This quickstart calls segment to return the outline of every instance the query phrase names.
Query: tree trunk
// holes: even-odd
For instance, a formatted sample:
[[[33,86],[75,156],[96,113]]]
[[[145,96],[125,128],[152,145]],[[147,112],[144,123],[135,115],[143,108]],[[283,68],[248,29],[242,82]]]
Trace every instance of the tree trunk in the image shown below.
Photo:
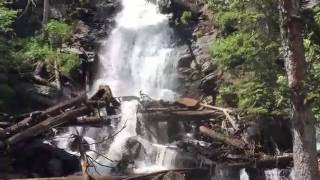
[[[59,115],[55,117],[49,118],[21,132],[14,135],[8,139],[7,138],[7,143],[11,145],[12,145],[27,139],[38,135],[54,127],[58,126],[71,120],[76,118],[77,117],[85,114],[89,112],[89,111],[88,107],[84,106],[77,109],[71,110]]]
[[[3,138],[8,137],[36,124],[44,120],[48,117],[51,117],[59,115],[64,110],[74,106],[81,105],[87,98],[86,94],[82,94],[77,97],[74,98],[58,104],[43,111],[37,111],[30,113],[30,116],[15,124],[5,129],[4,131],[0,131],[0,139]]]
[[[288,83],[291,94],[292,110],[293,149],[294,169],[294,176],[296,180],[317,180],[317,162],[316,149],[315,130],[313,114],[309,106],[305,102],[305,91],[304,84],[306,80],[306,65],[303,42],[303,34],[304,24],[300,16],[301,7],[300,6],[301,2],[298,0],[280,0],[281,33],[283,46],[283,51],[286,64],[286,69],[288,77]]]
[[[55,60],[54,63],[54,68],[56,83],[57,90],[58,90],[60,94],[62,90],[62,88],[60,76],[59,68],[57,60]]]
[[[200,126],[199,130],[200,132],[201,133],[206,135],[212,138],[213,139],[220,141],[237,148],[240,149],[245,149],[245,143],[238,139],[233,138],[223,134],[215,131],[204,126]]]
[[[42,25],[45,26],[47,23],[48,22],[49,10],[50,5],[49,4],[49,0],[44,0],[43,13]]]

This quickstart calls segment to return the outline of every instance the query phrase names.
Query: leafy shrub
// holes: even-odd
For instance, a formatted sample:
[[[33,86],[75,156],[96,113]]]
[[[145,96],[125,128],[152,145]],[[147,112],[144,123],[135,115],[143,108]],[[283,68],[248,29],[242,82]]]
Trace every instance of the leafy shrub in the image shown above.
[[[48,55],[47,59],[52,60],[57,60],[60,71],[64,74],[68,75],[80,66],[80,61],[78,55],[73,53],[65,52],[59,52],[57,51],[53,53]]]
[[[239,108],[244,109],[251,112],[260,113],[264,113],[271,112],[273,109],[275,103],[274,102],[273,89],[266,86],[267,85],[262,82],[256,81],[244,81],[239,84],[237,89],[238,89],[237,93],[239,98]]]
[[[54,53],[52,49],[53,48],[50,48],[49,44],[44,41],[43,42],[39,36],[37,37],[35,37],[23,39],[21,40],[20,44],[23,48],[19,53],[18,51],[19,58],[30,61],[45,60],[49,55]]]
[[[17,13],[17,11],[15,10],[9,9],[3,6],[4,1],[2,0],[0,0],[0,32],[7,32],[13,30],[10,27],[10,26],[14,21],[16,17]]]
[[[61,46],[62,43],[69,38],[72,30],[72,26],[71,26],[66,23],[62,21],[52,20],[51,19],[47,25],[46,24],[45,30],[48,36],[49,41],[50,43],[53,47],[57,47]]]
[[[27,60],[32,62],[41,60],[44,61],[46,60],[49,63],[53,64],[54,61],[57,60],[59,66],[62,73],[67,74],[68,74],[74,69],[78,68],[80,64],[80,61],[78,55],[70,52],[61,52],[57,49],[50,47],[49,43],[45,41],[42,40],[40,36],[36,36],[36,37],[24,39],[20,42],[20,46],[24,47],[20,52],[16,54],[16,58],[21,59],[23,59],[19,61]]]
[[[219,106],[230,107],[238,107],[239,99],[237,94],[236,93],[237,90],[236,89],[232,84],[224,84],[220,86],[218,95],[216,100],[216,104],[221,105]]]
[[[191,22],[190,21],[192,20],[192,12],[190,11],[184,11],[180,19],[183,24],[187,24]]]
[[[259,58],[259,54],[263,49],[259,48],[263,46],[262,42],[258,40],[256,36],[246,33],[234,33],[224,38],[218,40],[212,45],[211,50],[212,56],[217,64],[222,68],[227,69],[231,69],[244,63],[250,64]]]

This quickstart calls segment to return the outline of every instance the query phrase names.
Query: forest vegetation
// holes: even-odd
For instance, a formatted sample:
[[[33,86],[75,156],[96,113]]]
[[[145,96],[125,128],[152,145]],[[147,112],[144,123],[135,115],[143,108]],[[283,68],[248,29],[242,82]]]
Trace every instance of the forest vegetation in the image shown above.
[[[315,127],[320,121],[320,6],[316,4],[311,6],[305,4],[310,1],[260,0],[204,0],[203,3],[207,13],[212,17],[209,22],[213,24],[215,37],[209,45],[210,55],[210,62],[221,76],[214,88],[209,89],[210,93],[215,94],[214,101],[211,105],[228,108],[245,115],[252,115],[256,118],[263,117],[280,117],[279,119],[293,119],[292,130],[302,136],[300,144],[295,141],[301,136],[296,135],[293,142],[293,156],[294,162],[303,162],[298,156],[311,158],[315,154]],[[67,78],[66,82],[77,82],[80,78],[82,61],[80,53],[70,50],[70,45],[79,22],[79,11],[85,11],[83,7],[89,4],[89,1],[74,1],[78,6],[69,16],[61,18],[46,17],[46,11],[36,22],[33,27],[23,31],[20,22],[28,12],[35,13],[37,8],[32,0],[28,0],[27,6],[23,8],[14,5],[16,1],[8,0],[0,0],[0,119],[12,115],[16,115],[37,110],[27,99],[24,90],[20,84],[25,81],[29,82],[36,81],[59,90],[60,77]],[[190,8],[174,14],[174,26],[180,28],[191,27],[199,15]],[[33,77],[37,68],[45,63],[44,81]],[[301,33],[301,37],[292,38],[292,26],[298,30],[294,33]],[[295,69],[297,73],[292,72],[289,65],[302,63]],[[220,109],[227,118],[233,120],[225,109]],[[292,17],[286,13],[290,11],[298,12],[296,17]],[[290,79],[301,72],[301,79]],[[308,129],[311,123],[310,134],[301,132]],[[306,162],[315,167],[316,158],[313,162]],[[109,88],[111,96],[104,99],[114,100]],[[84,89],[85,84],[81,84],[79,89]],[[42,4],[49,1],[38,1]],[[310,137],[310,145],[306,137]],[[310,179],[316,177],[309,174]],[[87,107],[81,107],[85,112]],[[302,48],[299,52],[299,44]],[[291,42],[299,42],[295,44]]]

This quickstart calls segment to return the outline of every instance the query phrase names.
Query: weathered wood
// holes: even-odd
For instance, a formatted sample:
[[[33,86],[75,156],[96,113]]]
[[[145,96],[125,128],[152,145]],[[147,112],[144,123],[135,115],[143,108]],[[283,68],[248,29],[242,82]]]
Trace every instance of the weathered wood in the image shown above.
[[[161,174],[165,174],[171,172],[177,172],[187,174],[196,174],[196,176],[203,175],[204,175],[209,172],[208,169],[202,168],[186,168],[182,169],[176,169],[166,170],[150,173],[146,174],[136,175],[126,178],[123,179],[126,180],[146,180]]]
[[[176,103],[177,103],[179,104],[190,108],[199,107],[199,103],[200,103],[199,101],[191,98],[189,98],[183,97],[185,98],[181,98],[176,101]]]
[[[56,177],[40,178],[32,178],[20,179],[22,178],[16,179],[11,179],[14,180],[83,180],[83,177],[81,176],[68,176],[64,177]],[[126,178],[122,176],[90,176],[90,179],[95,180],[120,180]]]
[[[87,113],[88,113],[88,107],[80,107],[80,108],[73,110],[68,111],[55,117],[49,118],[48,119],[41,122],[40,123],[12,136],[6,141],[9,145],[15,144],[21,141],[38,135],[49,129],[60,125],[79,116],[83,115]]]
[[[223,110],[223,112],[225,115],[227,119],[235,130],[238,131],[240,130],[239,125],[234,118],[231,117],[229,113],[225,110]]]
[[[43,12],[42,23],[43,29],[47,24],[49,16],[50,6],[49,0],[44,0],[43,3],[44,1],[43,6]]]
[[[216,110],[222,111],[225,115],[227,119],[235,130],[237,131],[240,130],[239,125],[233,117],[231,117],[229,113],[233,111],[232,110],[225,108],[223,108],[206,104],[202,103],[199,101],[195,99],[189,98],[181,98],[175,102],[177,102],[177,103],[185,106],[190,108],[195,107],[200,107],[200,106],[211,109]]]
[[[160,174],[165,174],[171,172],[177,172],[185,174],[194,174],[195,178],[196,177],[200,175],[204,175],[209,172],[208,171],[208,170],[204,168],[186,168],[184,169],[179,169],[165,170],[151,173],[145,174],[136,175],[128,176],[90,176],[90,179],[95,180],[140,180],[145,179],[143,180],[149,179],[156,176]],[[22,178],[12,180],[83,180],[83,176],[67,176],[65,177],[59,177],[39,178],[32,178],[20,179]]]
[[[61,91],[62,89],[61,79],[60,75],[59,68],[57,60],[55,60],[54,63],[54,70],[56,86],[58,91]]]
[[[159,111],[164,111],[168,112],[173,111],[187,111],[191,109],[187,108],[182,108],[178,107],[180,108],[174,107],[160,107],[158,108],[147,108],[142,111],[143,112]]]
[[[151,121],[176,121],[180,120],[185,121],[195,121],[208,119],[213,117],[219,115],[219,112],[211,110],[205,110],[203,111],[173,111],[165,112],[167,111],[149,112],[144,112],[140,113],[141,117],[142,117]]]
[[[183,97],[185,98],[181,98],[175,102],[177,102],[177,103],[185,106],[191,108],[198,107],[202,106],[207,108],[221,111],[232,112],[232,110],[231,109],[223,108],[219,107],[206,104],[202,103],[198,100],[190,98]]]
[[[31,126],[40,122],[48,117],[53,116],[60,115],[61,111],[76,105],[78,105],[85,101],[87,98],[86,94],[83,94],[79,96],[61,103],[55,106],[49,108],[43,111],[38,111],[31,113],[30,112],[30,116],[15,124],[5,129],[4,131],[0,132],[0,138],[4,138],[9,137],[9,136],[25,129]]]
[[[200,132],[212,138],[213,139],[220,141],[237,148],[240,149],[244,149],[245,147],[245,143],[243,141],[230,137],[227,136],[221,133],[215,131],[204,126],[200,126],[199,131],[200,129]]]
[[[70,121],[70,122],[60,125],[64,127],[71,126],[83,126],[99,127],[103,126],[110,125],[110,122],[116,119],[122,118],[121,117],[121,115],[115,115],[111,116],[103,116],[99,117],[97,116],[81,117]]]
[[[252,167],[263,168],[270,168],[279,167],[280,164],[283,164],[284,166],[288,166],[290,162],[292,162],[293,159],[292,154],[287,154],[289,155],[284,155],[272,157],[261,159],[257,159],[251,162],[247,162],[233,163],[221,165],[224,166],[227,168],[235,168],[239,169]]]
[[[39,63],[38,61],[32,77],[33,81],[39,84],[45,85],[51,87],[56,88],[56,86],[48,81],[48,80],[42,77],[44,73],[45,65],[46,65],[45,61],[39,61]]]

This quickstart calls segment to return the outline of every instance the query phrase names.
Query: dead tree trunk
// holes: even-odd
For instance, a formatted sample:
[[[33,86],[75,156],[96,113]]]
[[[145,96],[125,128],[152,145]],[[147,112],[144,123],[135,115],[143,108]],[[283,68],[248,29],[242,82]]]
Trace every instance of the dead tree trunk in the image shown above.
[[[88,112],[88,108],[86,107],[80,107],[80,108],[73,110],[71,110],[60,115],[52,118],[48,118],[48,119],[40,123],[21,132],[14,135],[7,140],[7,143],[11,145],[21,141],[38,135],[46,131],[51,128],[58,126],[64,123],[77,117],[85,114]]]
[[[38,62],[33,75],[33,80],[37,83],[45,85],[51,87],[55,87],[53,88],[57,87],[55,86],[49,82],[49,81],[42,77],[43,72],[45,68],[45,63],[44,61],[40,61]]]
[[[245,143],[240,140],[232,138],[220,133],[208,128],[204,126],[201,126],[199,129],[201,133],[205,134],[205,135],[209,136],[213,139],[220,141],[237,148],[240,149],[244,149],[245,147]]]
[[[284,53],[284,57],[286,62],[286,69],[288,77],[288,82],[291,93],[292,111],[293,145],[294,175],[295,179],[299,179],[313,180],[317,179],[317,167],[316,144],[315,137],[314,116],[309,106],[305,102],[305,92],[306,90],[304,86],[306,79],[306,65],[303,42],[303,35],[304,23],[300,16],[301,6],[301,1],[297,0],[280,0],[281,29],[281,33]]]
[[[7,128],[3,131],[0,131],[0,139],[3,138],[8,137],[31,126],[39,122],[40,122],[50,116],[55,116],[60,114],[62,110],[78,105],[85,101],[86,101],[87,97],[86,94],[83,94],[79,96],[61,103],[55,106],[49,108],[43,111],[41,111],[30,113],[30,116],[15,124]]]
[[[54,69],[56,81],[56,86],[59,92],[61,92],[62,88],[60,76],[59,68],[57,60],[55,60],[54,63]]]
[[[42,25],[45,26],[46,26],[47,22],[48,22],[49,10],[50,5],[49,4],[49,0],[44,0],[43,3],[44,3],[43,10],[43,14]]]

